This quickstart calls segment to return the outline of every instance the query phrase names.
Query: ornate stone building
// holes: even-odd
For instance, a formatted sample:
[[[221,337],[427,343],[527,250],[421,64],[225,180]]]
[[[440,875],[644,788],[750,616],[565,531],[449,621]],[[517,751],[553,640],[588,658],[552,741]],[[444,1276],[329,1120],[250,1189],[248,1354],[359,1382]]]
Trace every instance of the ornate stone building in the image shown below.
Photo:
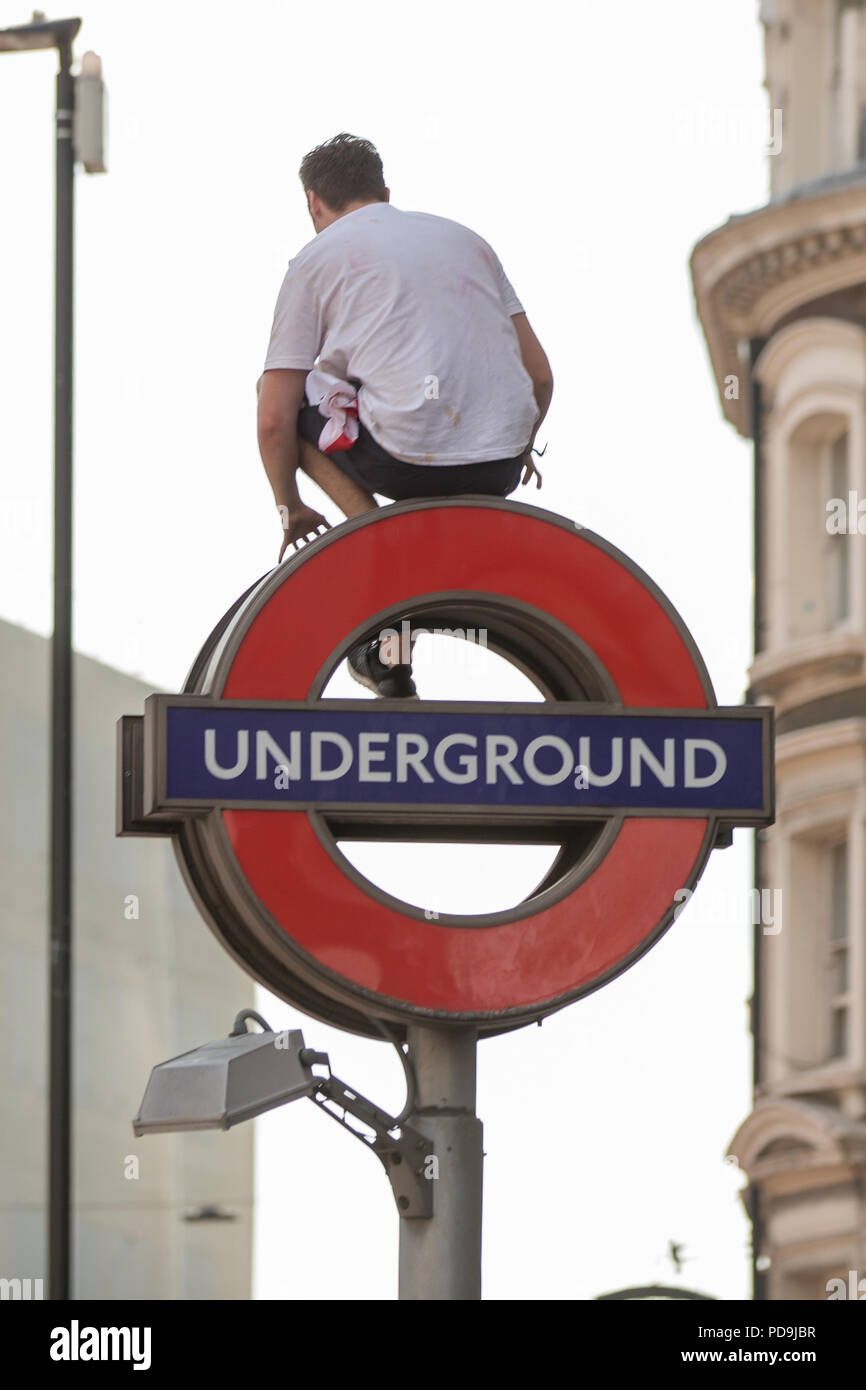
[[[691,256],[696,300],[725,416],[754,446],[754,650],[749,699],[775,705],[777,717],[777,823],[755,838],[755,886],[781,892],[782,926],[756,926],[753,1018],[755,1083],[753,1107],[730,1146],[749,1183],[744,1195],[755,1227],[756,1298],[821,1300],[835,1277],[866,1298],[866,8],[861,0],[767,0],[762,5],[769,103],[782,144],[769,158],[771,197],[765,208],[733,218],[701,240]]]

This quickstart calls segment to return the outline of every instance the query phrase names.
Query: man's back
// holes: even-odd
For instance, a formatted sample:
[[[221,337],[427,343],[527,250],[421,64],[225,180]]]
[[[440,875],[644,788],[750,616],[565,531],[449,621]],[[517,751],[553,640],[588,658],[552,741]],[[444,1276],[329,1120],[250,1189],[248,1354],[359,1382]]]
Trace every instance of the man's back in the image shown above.
[[[538,412],[532,382],[524,367],[511,317],[523,309],[490,246],[460,223],[423,213],[405,212],[386,202],[373,202],[343,216],[322,231],[290,263],[277,304],[266,368],[311,368],[318,354],[320,369],[359,383],[359,410],[362,421],[388,454],[411,463],[454,465],[513,457],[525,447]]]

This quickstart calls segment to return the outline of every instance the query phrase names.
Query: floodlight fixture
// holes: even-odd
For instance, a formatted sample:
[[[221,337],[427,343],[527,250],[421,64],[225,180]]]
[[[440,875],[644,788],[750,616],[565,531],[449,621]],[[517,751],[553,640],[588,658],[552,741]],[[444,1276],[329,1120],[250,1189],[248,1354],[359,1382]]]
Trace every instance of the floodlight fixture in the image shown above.
[[[135,1134],[213,1129],[225,1130],[283,1104],[313,1095],[320,1083],[309,1065],[309,1055],[300,1029],[278,1034],[272,1031],[250,1032],[244,1029],[203,1045],[154,1067],[133,1126]]]
[[[407,1104],[397,1117],[389,1114],[332,1074],[328,1054],[307,1049],[300,1029],[275,1033],[259,1013],[245,1008],[237,1016],[231,1033],[154,1067],[133,1125],[135,1135],[212,1129],[225,1130],[289,1102],[308,1097],[375,1153],[386,1170],[400,1215],[405,1219],[430,1218],[433,1208],[434,1141],[406,1123],[417,1091],[412,1070],[399,1045],[397,1049],[407,1075]],[[248,1019],[260,1024],[261,1032],[247,1031]],[[312,1072],[316,1065],[327,1068],[326,1077]],[[349,1123],[349,1116],[361,1123],[362,1129]]]

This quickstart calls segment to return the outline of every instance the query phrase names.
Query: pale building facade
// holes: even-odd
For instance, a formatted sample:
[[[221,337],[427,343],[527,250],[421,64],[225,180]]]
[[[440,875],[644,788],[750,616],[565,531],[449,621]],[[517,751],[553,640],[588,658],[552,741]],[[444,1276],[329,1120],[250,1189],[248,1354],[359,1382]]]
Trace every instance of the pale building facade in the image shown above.
[[[699,242],[691,258],[696,300],[725,417],[754,442],[755,556],[755,651],[748,698],[776,706],[777,822],[755,842],[756,887],[782,893],[782,929],[756,928],[754,999],[755,1091],[753,1107],[730,1146],[749,1182],[745,1197],[755,1230],[756,1298],[826,1300],[830,1279],[866,1279],[866,8],[838,0],[769,0],[761,6],[770,110],[781,123],[781,149],[770,157],[771,201],[756,212],[734,218]]]
[[[153,1065],[230,1031],[236,1012],[253,1004],[254,984],[217,944],[191,903],[168,840],[115,839],[115,724],[119,715],[141,708],[150,687],[96,661],[75,657],[74,842],[74,1299],[249,1299],[251,1292],[253,1185],[252,1124],[231,1131],[135,1138],[131,1127]],[[29,1280],[48,1297],[46,1261],[48,920],[49,644],[43,637],[0,621],[0,662],[4,675],[0,704],[0,1049],[0,1280]]]

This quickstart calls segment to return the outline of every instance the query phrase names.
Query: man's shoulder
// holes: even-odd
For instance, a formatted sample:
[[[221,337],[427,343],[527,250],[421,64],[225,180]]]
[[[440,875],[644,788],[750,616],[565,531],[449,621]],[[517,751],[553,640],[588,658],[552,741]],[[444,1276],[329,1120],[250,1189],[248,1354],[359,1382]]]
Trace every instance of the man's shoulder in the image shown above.
[[[411,211],[395,209],[403,219],[407,219],[406,225],[426,226],[435,231],[440,231],[443,236],[449,236],[483,243],[483,239],[471,228],[456,220],[424,211],[416,210]]]
[[[290,259],[287,266],[287,272],[297,271],[310,263],[315,263],[321,252],[320,242],[321,238],[316,236],[302,246]]]

